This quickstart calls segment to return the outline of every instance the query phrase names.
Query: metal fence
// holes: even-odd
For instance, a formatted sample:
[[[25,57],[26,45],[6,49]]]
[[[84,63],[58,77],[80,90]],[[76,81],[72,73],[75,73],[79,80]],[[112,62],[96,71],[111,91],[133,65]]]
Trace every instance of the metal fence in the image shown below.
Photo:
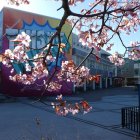
[[[138,133],[139,137],[140,135],[140,111],[138,107],[137,106],[135,107],[130,107],[122,108],[121,112],[122,110],[122,126],[123,128],[127,128]]]

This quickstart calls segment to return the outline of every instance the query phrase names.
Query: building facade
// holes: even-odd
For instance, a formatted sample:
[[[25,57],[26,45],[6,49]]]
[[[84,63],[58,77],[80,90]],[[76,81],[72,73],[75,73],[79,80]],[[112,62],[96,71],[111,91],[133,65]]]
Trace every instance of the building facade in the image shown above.
[[[121,66],[120,65],[117,69],[117,74],[119,77],[123,77],[124,79],[124,84],[125,86],[134,85],[135,83],[136,78],[135,77],[135,61],[128,58],[123,59],[125,60],[125,64]]]
[[[139,60],[135,60],[134,63],[134,78],[136,78],[136,83],[139,83],[140,85],[140,58]],[[140,46],[137,46],[137,49],[140,50]]]
[[[118,76],[120,76],[124,77],[124,85],[128,86],[131,85],[136,85],[138,82],[139,77],[140,79],[140,61],[138,60],[136,60],[128,59],[132,57],[130,53],[128,53],[128,58],[124,58],[125,60],[125,64],[121,66],[118,67]],[[128,51],[133,51],[133,49],[134,47],[128,47],[128,49],[127,47]],[[136,48],[139,49],[139,46],[135,47]]]
[[[140,78],[140,61],[135,61],[134,68],[134,77],[136,78]]]
[[[135,84],[140,84],[140,60],[136,61],[135,60],[134,67],[134,72]]]
[[[12,40],[20,33],[24,31],[25,32],[29,35],[30,35],[31,39],[32,40],[30,45],[31,47],[36,49],[40,49],[46,44],[47,44],[52,34],[56,31],[55,27],[58,25],[60,20],[49,17],[31,13],[4,7],[0,13],[0,48],[2,54],[6,49],[13,49],[15,44],[10,40]],[[15,83],[9,80],[10,70],[5,67],[5,66],[1,65],[1,92],[3,93],[12,95],[17,96],[28,96],[33,95],[37,96],[43,93],[39,86],[33,85],[27,86],[17,83]],[[64,49],[65,49],[66,54],[60,56],[58,61],[58,65],[61,69],[61,64],[62,60],[67,60],[71,59],[72,51],[71,47],[72,43],[72,37],[70,37],[69,41]],[[61,41],[62,43],[66,43],[67,41],[67,37],[71,29],[71,27],[67,22],[62,29],[61,37]],[[68,83],[70,88],[68,89],[65,83],[62,86],[61,93],[64,94],[71,94],[72,92],[71,87],[72,89],[72,83]],[[20,73],[22,70],[22,66],[17,64],[14,64],[14,68],[16,72],[16,73]],[[35,50],[28,52],[29,59],[31,57],[32,57],[38,53],[36,50]],[[57,41],[59,40],[55,39],[55,43],[59,42]],[[51,67],[55,66],[52,62]],[[9,85],[8,89],[7,85]],[[24,91],[22,90],[24,87]],[[45,93],[48,94],[48,92]]]
[[[112,86],[112,79],[115,75],[115,68],[114,64],[113,64],[109,61],[108,56],[111,55],[107,52],[103,50],[101,50],[99,54],[100,60],[100,62],[97,61],[94,55],[90,55],[87,60],[82,64],[90,69],[90,74],[93,75],[101,75],[100,78],[100,83],[95,83],[95,80],[94,82],[89,84],[88,81],[86,81],[84,86],[84,90],[91,89],[102,88],[106,88],[110,86]],[[82,61],[88,54],[91,50],[90,48],[82,46],[80,42],[79,44],[79,39],[77,35],[75,34],[73,34],[72,37],[73,44],[72,51],[72,57],[76,65],[79,65]]]

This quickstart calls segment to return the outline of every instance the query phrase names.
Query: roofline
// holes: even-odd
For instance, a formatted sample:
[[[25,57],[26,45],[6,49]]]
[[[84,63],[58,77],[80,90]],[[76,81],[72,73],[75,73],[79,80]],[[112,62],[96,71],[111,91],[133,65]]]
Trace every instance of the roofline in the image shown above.
[[[9,9],[17,11],[19,11],[32,14],[35,15],[42,16],[50,18],[57,20],[62,20],[54,17],[53,17],[40,14],[31,12],[30,11],[26,11],[18,9],[5,6],[1,9],[0,13],[2,11],[4,10],[2,9]]]

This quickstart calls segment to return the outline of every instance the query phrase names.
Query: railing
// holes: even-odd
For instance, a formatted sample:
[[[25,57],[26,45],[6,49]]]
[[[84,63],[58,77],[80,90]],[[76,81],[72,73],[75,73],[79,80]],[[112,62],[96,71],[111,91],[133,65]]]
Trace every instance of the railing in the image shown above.
[[[122,108],[122,126],[123,128],[127,128],[133,131],[138,133],[139,137],[140,135],[140,111],[138,107],[125,107],[127,108]]]

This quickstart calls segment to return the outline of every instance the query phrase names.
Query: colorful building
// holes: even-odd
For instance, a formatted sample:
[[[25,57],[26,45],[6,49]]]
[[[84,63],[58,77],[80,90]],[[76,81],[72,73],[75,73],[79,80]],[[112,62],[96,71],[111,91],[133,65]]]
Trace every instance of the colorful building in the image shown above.
[[[44,45],[48,43],[50,36],[56,31],[55,27],[59,24],[60,20],[49,17],[31,13],[4,7],[0,13],[0,49],[2,54],[7,48],[13,49],[14,47],[14,42],[10,41],[13,39],[20,33],[24,31],[25,32],[31,37],[31,47],[34,48],[41,49]],[[5,94],[8,94],[16,96],[28,96],[33,95],[37,96],[41,94],[42,90],[38,87],[40,86],[33,85],[27,86],[17,83],[13,82],[9,80],[10,69],[7,69],[5,66],[1,65],[1,92]],[[65,49],[66,54],[59,57],[58,65],[60,68],[62,60],[69,59],[71,59],[72,51],[71,47],[72,43],[72,37],[70,37]],[[63,26],[61,34],[61,40],[62,44],[67,42],[67,37],[71,29],[71,26],[67,23]],[[72,84],[68,83],[69,89],[66,84],[61,83],[63,84],[61,91],[62,94],[71,94],[72,92]],[[20,73],[22,70],[22,65],[18,65],[14,64],[13,66],[17,73]],[[38,53],[37,51],[30,51],[28,55],[31,57]],[[56,38],[54,41],[56,44],[58,41]],[[51,67],[55,66],[52,63]],[[50,93],[48,94],[52,94],[54,93]],[[56,94],[58,94],[57,91]]]

